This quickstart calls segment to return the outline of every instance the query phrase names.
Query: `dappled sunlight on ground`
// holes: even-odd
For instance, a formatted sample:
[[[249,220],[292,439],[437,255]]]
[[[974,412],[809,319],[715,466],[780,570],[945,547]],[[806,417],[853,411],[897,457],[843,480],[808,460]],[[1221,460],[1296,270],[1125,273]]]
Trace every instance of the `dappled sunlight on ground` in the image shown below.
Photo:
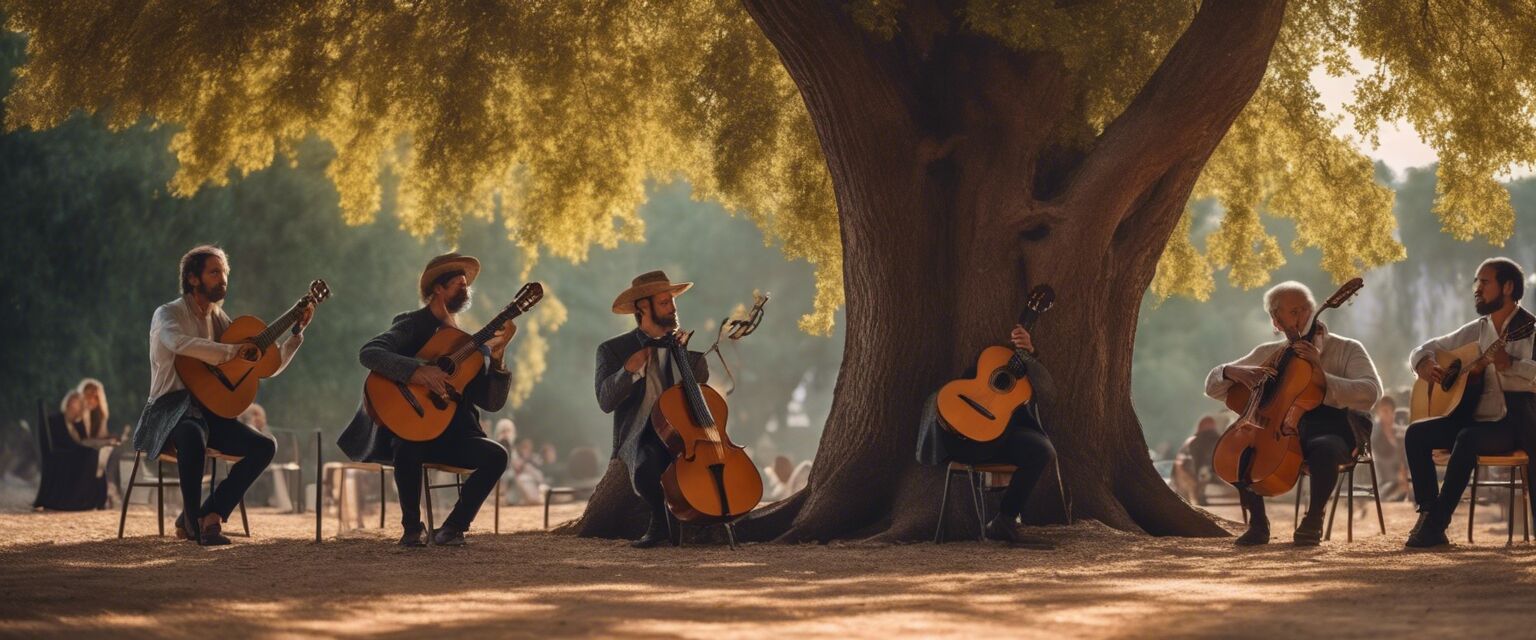
[[[1227,636],[1242,632],[1269,636],[1314,632],[1340,637],[1401,633],[1453,634],[1472,623],[1489,635],[1521,636],[1527,631],[1518,613],[1536,592],[1536,544],[1506,546],[1497,508],[1479,509],[1478,544],[1465,544],[1465,512],[1451,531],[1459,545],[1443,552],[1404,552],[1400,542],[1413,517],[1405,504],[1388,505],[1389,536],[1378,536],[1374,515],[1357,519],[1354,543],[1344,543],[1343,512],[1333,541],[1311,550],[1289,545],[1290,510],[1272,504],[1277,544],[1249,551],[1235,550],[1230,539],[1160,539],[1109,530],[1095,523],[1035,529],[1063,545],[1057,552],[1028,551],[972,542],[895,545],[747,545],[737,552],[715,545],[635,551],[621,541],[579,539],[542,533],[540,507],[503,507],[501,536],[490,534],[490,509],[482,513],[465,549],[395,547],[396,526],[350,530],[338,539],[334,517],[325,522],[325,541],[315,544],[313,517],[252,510],[253,539],[238,537],[230,548],[207,549],[155,535],[153,510],[137,506],[130,514],[127,539],[116,540],[117,513],[0,513],[0,634],[34,637],[194,636],[205,624],[213,636],[381,636],[610,635],[699,637],[1043,635],[1085,637]],[[556,505],[555,520],[574,517],[582,505]]]

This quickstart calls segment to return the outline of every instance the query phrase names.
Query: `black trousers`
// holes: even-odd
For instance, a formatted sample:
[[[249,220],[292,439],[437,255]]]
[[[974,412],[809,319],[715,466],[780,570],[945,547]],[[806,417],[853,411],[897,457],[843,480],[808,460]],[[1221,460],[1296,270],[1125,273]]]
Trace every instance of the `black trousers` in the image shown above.
[[[498,443],[488,438],[456,435],[450,431],[436,439],[425,442],[413,442],[401,440],[396,443],[394,459],[395,477],[403,527],[407,530],[421,529],[420,501],[422,493],[422,463],[442,464],[474,470],[463,483],[463,489],[452,511],[444,524],[460,531],[467,531],[485,500],[492,492],[508,464],[508,451]]]
[[[675,458],[650,426],[646,425],[639,442],[637,462],[631,472],[632,485],[637,493],[650,507],[652,519],[656,522],[663,522],[666,517],[665,495],[661,483],[662,475],[673,463]]]
[[[1478,456],[1507,453],[1516,447],[1517,437],[1514,420],[1525,419],[1522,402],[1519,407],[1509,404],[1513,410],[1502,420],[1490,422],[1477,422],[1469,415],[1459,412],[1443,418],[1422,421],[1409,426],[1405,438],[1405,447],[1413,488],[1415,504],[1420,511],[1428,511],[1442,523],[1448,522],[1468,484]],[[1438,489],[1433,453],[1434,449],[1450,449],[1450,457],[1447,464],[1443,483]],[[1529,394],[1505,394],[1507,403],[1520,399],[1507,397]]]
[[[1340,466],[1348,461],[1355,445],[1353,431],[1350,426],[1348,411],[1324,405],[1307,412],[1300,420],[1298,426],[1304,462],[1311,478],[1309,489],[1311,493],[1306,515],[1314,517],[1323,514],[1337,484]],[[1249,513],[1251,524],[1268,524],[1263,498],[1246,488],[1239,488],[1240,500]]]
[[[970,464],[1004,463],[1018,467],[1001,499],[999,517],[1009,522],[1019,517],[1031,492],[1047,466],[1056,455],[1054,447],[1049,438],[1037,425],[1026,408],[1015,412],[1002,436],[991,442],[975,442],[944,433],[946,451],[951,461]]]
[[[234,420],[189,411],[173,429],[167,441],[175,446],[184,511],[188,518],[197,519],[214,512],[226,521],[248,490],[274,458],[276,448],[275,438]],[[242,459],[231,466],[227,475],[213,488],[205,503],[201,498],[201,484],[208,447]]]

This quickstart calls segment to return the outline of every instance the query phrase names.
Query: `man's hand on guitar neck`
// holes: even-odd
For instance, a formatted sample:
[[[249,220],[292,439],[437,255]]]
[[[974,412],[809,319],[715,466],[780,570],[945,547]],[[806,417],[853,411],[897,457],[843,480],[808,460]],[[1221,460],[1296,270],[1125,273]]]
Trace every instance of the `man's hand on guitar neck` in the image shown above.
[[[1016,323],[1010,335],[1010,339],[1015,348],[1021,349],[1032,354],[1035,352],[1032,341],[1032,335],[1021,325]]]

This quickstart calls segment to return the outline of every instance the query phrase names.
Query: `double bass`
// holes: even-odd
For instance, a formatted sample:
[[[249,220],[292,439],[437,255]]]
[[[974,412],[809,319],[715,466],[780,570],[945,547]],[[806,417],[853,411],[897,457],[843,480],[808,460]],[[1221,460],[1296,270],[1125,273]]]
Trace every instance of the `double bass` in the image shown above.
[[[680,373],[680,382],[663,391],[653,406],[651,417],[652,428],[675,457],[674,463],[662,474],[662,485],[668,508],[679,521],[694,523],[728,522],[752,510],[760,502],[763,491],[762,479],[755,465],[741,446],[734,444],[726,433],[728,409],[724,398],[715,390],[698,382],[685,349],[674,332],[659,340],[670,354],[670,361]]]
[[[1271,497],[1282,494],[1294,487],[1298,478],[1303,458],[1298,429],[1299,420],[1307,412],[1319,406],[1324,399],[1325,388],[1313,380],[1314,366],[1295,355],[1293,344],[1315,339],[1320,315],[1328,309],[1338,307],[1355,295],[1364,284],[1359,277],[1346,283],[1314,312],[1302,337],[1288,336],[1291,344],[1277,351],[1261,366],[1271,371],[1253,391],[1241,384],[1234,384],[1225,400],[1226,406],[1240,415],[1219,439],[1213,455],[1212,468],[1221,479],[1239,488],[1246,487],[1259,496]]]

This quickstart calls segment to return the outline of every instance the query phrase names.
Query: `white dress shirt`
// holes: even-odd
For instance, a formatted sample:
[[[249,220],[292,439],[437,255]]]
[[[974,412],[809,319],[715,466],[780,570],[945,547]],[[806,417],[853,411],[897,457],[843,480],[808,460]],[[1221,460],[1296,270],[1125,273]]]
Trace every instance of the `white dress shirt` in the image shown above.
[[[1489,422],[1502,419],[1507,411],[1504,400],[1503,392],[1533,392],[1533,381],[1536,377],[1536,362],[1532,362],[1533,338],[1526,339],[1506,344],[1505,348],[1512,360],[1511,367],[1501,370],[1491,364],[1487,366],[1497,375],[1484,375],[1485,382],[1482,394],[1474,413],[1474,420]],[[1502,327],[1495,328],[1491,319],[1484,315],[1449,334],[1432,339],[1414,350],[1409,357],[1410,368],[1416,371],[1419,364],[1437,351],[1450,350],[1475,342],[1480,350],[1487,350],[1517,314],[1509,315]]]

